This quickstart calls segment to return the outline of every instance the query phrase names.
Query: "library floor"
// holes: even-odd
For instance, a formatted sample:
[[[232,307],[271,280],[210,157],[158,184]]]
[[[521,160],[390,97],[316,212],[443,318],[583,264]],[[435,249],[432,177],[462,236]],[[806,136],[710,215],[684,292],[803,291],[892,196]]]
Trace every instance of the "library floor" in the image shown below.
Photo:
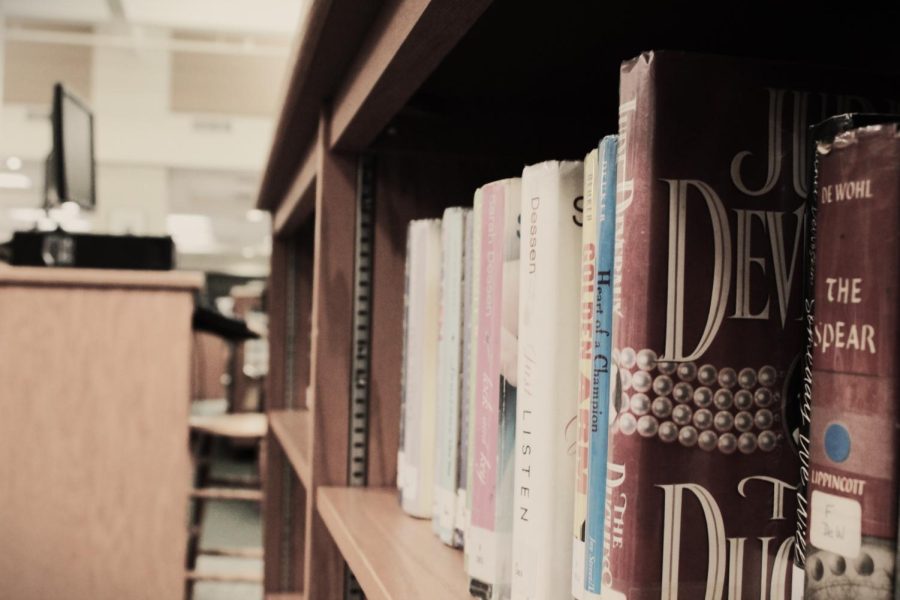
[[[209,502],[207,507],[201,535],[201,547],[252,547],[257,548],[262,546],[262,524],[259,504],[244,502]],[[195,585],[194,600],[261,600],[263,596],[262,584],[199,582]],[[201,556],[198,560],[198,571],[206,572],[242,574],[262,574],[263,565],[261,559],[242,559],[208,556]],[[237,460],[219,455],[214,464],[214,473],[243,474],[255,473],[256,465],[252,460]]]

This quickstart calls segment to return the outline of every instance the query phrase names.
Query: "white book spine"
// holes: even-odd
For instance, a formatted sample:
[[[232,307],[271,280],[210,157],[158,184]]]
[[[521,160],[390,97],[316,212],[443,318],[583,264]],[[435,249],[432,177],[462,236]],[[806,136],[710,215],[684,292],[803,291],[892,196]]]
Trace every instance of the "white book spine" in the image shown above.
[[[414,349],[410,347],[412,340],[410,318],[412,308],[410,302],[410,278],[413,267],[412,263],[413,257],[412,246],[413,238],[411,234],[412,222],[407,226],[406,253],[404,284],[404,308],[401,377],[400,419],[399,428],[396,484],[401,503],[402,503],[406,486],[408,463],[405,450],[406,436],[406,397],[411,394],[410,367],[411,354]]]
[[[443,542],[448,545],[453,545],[455,525],[457,490],[461,386],[463,277],[465,229],[470,210],[458,207],[445,209],[442,222],[440,336],[438,358],[438,399],[435,426],[437,445],[435,456],[434,501],[433,528]]]
[[[474,463],[475,429],[475,417],[477,393],[477,368],[478,354],[477,341],[479,329],[479,292],[481,272],[481,230],[482,192],[480,188],[474,193],[472,219],[473,238],[472,243],[472,261],[471,292],[469,312],[471,321],[467,333],[471,346],[467,361],[467,377],[464,383],[468,395],[466,408],[470,425],[468,431],[468,450],[466,460],[466,478],[467,482],[465,516],[465,529],[464,562],[466,573],[471,575],[470,561],[472,545],[470,539],[472,512],[472,488]]]
[[[522,180],[521,251],[519,312],[518,397],[514,507],[512,593],[513,600],[555,600],[571,596],[575,427],[578,393],[578,310],[581,233],[582,162],[557,162],[553,161],[524,168]]]
[[[433,509],[433,498],[435,419],[437,396],[437,358],[439,333],[441,229],[440,220],[418,220],[411,222],[409,229],[409,272],[407,325],[406,329],[403,410],[403,449],[404,465],[401,494],[401,505],[404,511],[416,517],[431,518]]]
[[[459,414],[460,422],[460,431],[456,510],[454,538],[454,546],[465,547],[465,534],[468,522],[467,511],[467,492],[469,477],[468,466],[470,423],[469,413],[471,366],[474,339],[471,334],[473,321],[472,308],[472,295],[474,266],[473,262],[474,242],[474,213],[469,209],[465,223],[465,230],[463,260],[463,301],[462,324],[462,350],[460,408]]]

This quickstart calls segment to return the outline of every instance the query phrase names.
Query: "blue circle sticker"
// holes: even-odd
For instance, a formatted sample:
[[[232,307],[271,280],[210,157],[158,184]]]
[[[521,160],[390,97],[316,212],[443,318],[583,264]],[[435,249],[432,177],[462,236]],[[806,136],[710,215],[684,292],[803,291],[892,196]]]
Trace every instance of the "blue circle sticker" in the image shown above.
[[[845,426],[839,423],[835,423],[828,425],[825,431],[824,441],[825,451],[828,458],[835,462],[839,463],[843,462],[849,457],[851,446],[851,441],[849,433]]]

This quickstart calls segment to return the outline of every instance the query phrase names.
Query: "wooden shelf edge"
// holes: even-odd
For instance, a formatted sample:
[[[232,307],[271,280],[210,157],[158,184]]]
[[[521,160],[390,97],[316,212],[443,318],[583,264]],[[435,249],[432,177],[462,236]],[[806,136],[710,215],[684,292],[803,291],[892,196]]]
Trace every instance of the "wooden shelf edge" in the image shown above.
[[[273,232],[276,237],[282,237],[291,233],[301,226],[313,211],[315,202],[315,184],[317,177],[320,144],[314,138],[305,153],[298,171],[286,195],[276,209],[273,216]]]
[[[313,110],[317,109],[318,97],[306,97],[307,81],[314,65],[321,37],[332,3],[326,0],[314,0],[302,17],[289,61],[290,71],[286,74],[281,91],[280,112],[259,191],[256,206],[261,209],[277,209],[278,193],[277,180],[284,147],[291,142],[288,126],[293,118],[298,105],[310,104]],[[314,120],[311,129],[314,131]]]
[[[432,531],[431,521],[416,519],[401,511],[395,488],[382,488],[319,487],[317,491],[317,511],[369,600],[416,600],[427,597],[433,600],[460,600],[469,598],[467,579],[463,565],[462,552],[444,546]]]
[[[311,473],[310,453],[311,449],[311,437],[310,412],[306,409],[299,410],[278,410],[269,412],[269,426],[272,433],[302,484],[308,487]]]
[[[181,291],[192,291],[202,287],[204,283],[204,274],[196,272],[172,270],[166,271],[68,268],[56,267],[52,268],[44,267],[12,266],[0,264],[0,285],[14,284],[23,285],[70,287],[114,287],[144,289],[161,289]]]
[[[304,600],[304,595],[300,592],[280,592],[278,593],[269,593],[265,595],[265,600]]]
[[[381,4],[380,0],[311,0],[309,9],[306,13],[300,26],[282,91],[281,109],[256,202],[257,208],[275,211],[290,183],[289,178],[293,176],[304,147],[314,138],[322,103],[332,96]]]
[[[330,131],[331,148],[346,151],[361,151],[370,144],[465,34],[489,5],[492,0],[457,0],[450,2],[435,0],[411,0],[403,2],[389,2],[377,17],[347,73],[344,84],[339,89],[334,101]]]

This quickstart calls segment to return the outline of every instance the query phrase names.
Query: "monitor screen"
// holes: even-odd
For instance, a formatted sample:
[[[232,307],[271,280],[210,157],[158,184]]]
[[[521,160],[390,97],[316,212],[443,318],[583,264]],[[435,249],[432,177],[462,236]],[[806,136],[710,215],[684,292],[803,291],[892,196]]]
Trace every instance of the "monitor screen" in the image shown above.
[[[93,208],[95,204],[95,180],[93,134],[93,115],[86,105],[60,84],[56,84],[54,88],[53,117],[53,149],[51,157],[56,194],[56,201],[60,203],[70,201],[84,208]]]

